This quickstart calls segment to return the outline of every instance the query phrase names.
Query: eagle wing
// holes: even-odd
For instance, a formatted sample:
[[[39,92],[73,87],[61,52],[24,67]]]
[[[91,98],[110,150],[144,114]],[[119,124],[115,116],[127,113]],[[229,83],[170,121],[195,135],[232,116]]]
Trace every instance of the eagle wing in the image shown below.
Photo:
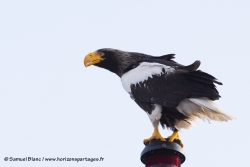
[[[143,103],[150,103],[159,104],[163,106],[172,108],[177,107],[180,102],[186,98],[190,98],[207,97],[213,100],[217,100],[220,96],[213,83],[222,84],[216,80],[217,79],[209,74],[196,69],[199,67],[200,63],[201,62],[197,61],[192,64],[188,66],[174,66],[173,62],[166,61],[164,60],[150,59],[136,63],[139,65],[133,67],[133,69],[131,69],[122,76],[122,80],[124,88],[128,91],[135,100],[135,101]]]

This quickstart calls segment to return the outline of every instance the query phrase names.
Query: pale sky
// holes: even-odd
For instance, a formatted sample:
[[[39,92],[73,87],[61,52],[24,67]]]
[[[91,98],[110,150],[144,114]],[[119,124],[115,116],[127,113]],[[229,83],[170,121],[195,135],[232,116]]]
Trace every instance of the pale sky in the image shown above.
[[[201,61],[200,69],[211,74],[220,80],[225,85],[217,86],[222,98],[215,102],[237,119],[229,122],[208,122],[198,121],[198,125],[188,130],[181,130],[180,135],[185,146],[186,160],[182,167],[241,166],[249,165],[250,113],[248,108],[250,88],[249,66],[250,56],[250,1],[215,0],[205,1],[196,0],[182,1],[167,0],[161,1],[117,1],[113,0],[99,1],[30,1],[0,0],[0,7],[0,144],[0,166],[9,167],[57,166],[64,167],[69,166],[74,167],[87,166],[91,167],[106,166],[144,166],[140,161],[140,154],[144,147],[142,140],[151,136],[153,128],[145,112],[140,109],[123,89],[119,78],[114,73],[95,67],[84,68],[83,59],[85,55],[100,48],[108,47],[128,51],[140,52],[158,56],[170,53],[176,53],[176,61],[187,66],[197,60]],[[22,158],[26,157],[45,158],[95,158],[104,157],[104,162],[16,162],[4,161],[4,157]],[[164,130],[160,127],[163,137],[169,136],[172,132],[168,130]]]

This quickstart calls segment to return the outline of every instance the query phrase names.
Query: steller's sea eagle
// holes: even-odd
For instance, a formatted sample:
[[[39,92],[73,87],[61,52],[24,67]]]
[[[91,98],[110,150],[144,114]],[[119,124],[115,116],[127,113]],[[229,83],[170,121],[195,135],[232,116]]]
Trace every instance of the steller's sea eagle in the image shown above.
[[[164,127],[169,128],[174,132],[168,139],[171,143],[176,139],[180,140],[178,132],[180,128],[189,128],[195,121],[198,117],[204,120],[227,121],[233,118],[217,105],[213,101],[221,98],[214,83],[221,85],[223,84],[211,75],[200,70],[197,70],[200,65],[200,61],[196,61],[192,64],[188,66],[181,65],[171,59],[173,59],[175,54],[170,54],[157,57],[135,52],[127,52],[119,50],[107,48],[104,48],[88,54],[84,59],[84,64],[86,67],[93,65],[106,69],[118,75],[121,79],[124,90],[129,93],[130,97],[146,112],[154,128],[154,132],[150,138],[144,140],[144,144],[154,139],[158,139],[162,141],[166,141],[159,132],[158,127],[159,123]],[[183,148],[183,143],[180,144]]]

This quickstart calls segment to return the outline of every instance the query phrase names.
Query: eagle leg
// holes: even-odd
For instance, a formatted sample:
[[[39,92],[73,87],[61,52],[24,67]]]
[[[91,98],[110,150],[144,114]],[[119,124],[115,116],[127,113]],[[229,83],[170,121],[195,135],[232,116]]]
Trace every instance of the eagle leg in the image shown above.
[[[180,142],[181,147],[182,147],[183,149],[184,145],[181,140],[178,133],[178,130],[175,130],[172,135],[168,137],[168,141],[170,142],[174,142],[174,140],[179,140]]]
[[[142,142],[147,143],[155,139],[158,139],[162,141],[166,141],[166,139],[162,137],[160,133],[159,132],[158,128],[154,128],[154,131],[151,137],[147,139],[143,139],[145,140]]]

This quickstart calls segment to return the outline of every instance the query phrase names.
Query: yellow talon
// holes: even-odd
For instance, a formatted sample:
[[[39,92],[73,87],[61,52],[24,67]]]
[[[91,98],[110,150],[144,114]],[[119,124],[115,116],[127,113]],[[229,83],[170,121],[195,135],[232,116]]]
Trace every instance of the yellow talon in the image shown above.
[[[151,137],[147,139],[143,139],[145,140],[142,142],[147,143],[155,139],[161,140],[162,141],[166,141],[166,139],[162,137],[160,133],[159,132],[158,128],[155,128],[153,133]],[[175,131],[174,131],[172,135],[168,137],[168,141],[170,142],[174,142],[174,140],[179,140],[180,142],[181,147],[182,147],[183,149],[184,145],[181,140],[178,133],[178,130],[177,130]]]
[[[174,131],[172,135],[168,137],[170,139],[168,141],[170,142],[174,142],[174,140],[179,140],[180,142],[181,147],[182,147],[183,149],[184,145],[181,140],[179,136],[177,129],[176,131]]]
[[[166,141],[166,139],[162,137],[160,133],[159,132],[158,128],[155,128],[153,133],[151,137],[147,139],[143,139],[145,140],[142,142],[147,143],[155,139],[158,139],[162,141]]]

